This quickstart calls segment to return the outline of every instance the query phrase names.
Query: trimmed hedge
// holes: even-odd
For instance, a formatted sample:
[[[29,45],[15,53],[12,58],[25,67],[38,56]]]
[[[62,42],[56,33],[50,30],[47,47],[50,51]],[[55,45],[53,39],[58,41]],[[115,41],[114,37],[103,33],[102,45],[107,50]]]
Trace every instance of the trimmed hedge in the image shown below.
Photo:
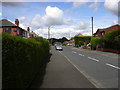
[[[103,49],[104,48],[109,49],[120,50],[120,30],[116,30],[111,32],[110,32],[105,35],[102,39],[103,40],[99,40],[102,41],[100,43]]]
[[[120,30],[116,30],[108,33],[103,37],[104,41],[103,43],[105,43],[103,47],[109,49],[120,50]]]
[[[78,46],[76,47],[81,46],[81,42],[84,42],[85,46],[86,45],[90,42],[91,38],[90,36],[75,36],[74,38],[75,42],[75,46]],[[83,45],[83,44],[82,43],[82,45]]]
[[[95,37],[91,39],[91,46],[93,50],[95,50],[97,45],[98,45],[98,44],[100,40],[100,38],[99,37]]]
[[[25,39],[21,37],[16,36],[12,36],[5,33],[3,33],[2,36],[2,64],[3,76],[2,85],[3,89],[6,88],[27,88],[35,77],[38,72],[40,69],[41,68],[46,69],[42,67],[47,63],[47,59],[49,54],[49,45],[48,41],[42,38],[38,37],[37,36],[37,40],[35,39]]]

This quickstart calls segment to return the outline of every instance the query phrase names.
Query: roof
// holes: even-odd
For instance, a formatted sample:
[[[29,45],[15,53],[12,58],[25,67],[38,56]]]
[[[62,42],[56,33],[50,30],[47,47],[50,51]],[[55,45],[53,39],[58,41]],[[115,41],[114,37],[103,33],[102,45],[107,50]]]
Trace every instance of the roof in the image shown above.
[[[98,30],[100,32],[102,32],[114,27],[118,27],[119,30],[120,26],[119,24],[117,24],[106,28],[100,29],[97,30],[95,34],[94,32],[94,35],[97,34]]]
[[[5,19],[1,19],[3,20],[0,20],[0,26],[15,26],[16,28],[17,25]]]
[[[74,36],[84,36],[80,33],[76,35]]]

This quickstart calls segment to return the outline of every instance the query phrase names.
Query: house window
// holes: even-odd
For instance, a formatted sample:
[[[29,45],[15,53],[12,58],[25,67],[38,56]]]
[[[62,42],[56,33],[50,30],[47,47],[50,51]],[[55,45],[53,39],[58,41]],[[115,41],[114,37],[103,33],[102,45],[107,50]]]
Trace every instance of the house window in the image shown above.
[[[104,32],[101,32],[102,37],[104,34]]]
[[[8,33],[9,35],[11,32],[11,28],[4,28],[4,32]]]

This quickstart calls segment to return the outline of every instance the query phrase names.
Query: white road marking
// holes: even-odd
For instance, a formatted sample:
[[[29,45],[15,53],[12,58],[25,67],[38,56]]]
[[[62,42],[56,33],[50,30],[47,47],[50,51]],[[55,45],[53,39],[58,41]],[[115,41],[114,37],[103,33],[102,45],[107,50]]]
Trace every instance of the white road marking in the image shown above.
[[[79,54],[81,56],[85,56],[83,54]]]
[[[117,69],[120,69],[120,68],[111,64],[107,63],[105,64],[107,65]]]
[[[81,73],[93,84],[96,88],[101,88],[102,86],[94,79],[92,79],[92,78],[81,71],[70,59],[62,53],[60,51],[61,55],[63,55],[68,61],[69,62]]]
[[[98,62],[100,61],[96,59],[91,57],[88,57],[90,59]]]
[[[77,53],[78,52],[72,51],[73,53]]]

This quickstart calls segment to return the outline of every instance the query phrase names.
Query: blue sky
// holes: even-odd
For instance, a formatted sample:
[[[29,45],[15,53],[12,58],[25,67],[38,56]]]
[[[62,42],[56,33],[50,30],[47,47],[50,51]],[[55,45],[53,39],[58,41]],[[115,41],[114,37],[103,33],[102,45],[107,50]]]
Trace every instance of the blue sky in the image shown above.
[[[47,34],[47,25],[51,25],[55,27],[53,29],[52,27],[51,33],[54,34],[53,37],[63,37],[65,36],[69,38],[68,35],[66,35],[70,30],[71,32],[71,37],[78,33],[82,33],[84,35],[91,35],[91,18],[93,15],[94,19],[94,33],[98,28],[102,28],[113,25],[117,23],[118,16],[116,15],[105,7],[104,2],[96,2],[98,3],[92,2],[87,2],[83,4],[76,7],[73,6],[74,2],[25,2],[19,3],[21,2],[12,5],[9,3],[8,2],[5,6],[3,2],[2,13],[2,18],[5,18],[13,22],[17,18],[21,19],[20,20],[21,27],[25,28],[28,26],[32,27],[31,28],[31,30],[35,31],[36,33],[44,37],[46,37],[45,34]],[[60,33],[59,36],[55,36],[58,35],[55,33]],[[57,12],[61,14],[60,15],[58,14],[57,13]],[[92,5],[93,3],[95,5]],[[91,4],[92,6],[90,7]],[[52,13],[54,14],[51,14]],[[34,25],[36,26],[33,26]]]

